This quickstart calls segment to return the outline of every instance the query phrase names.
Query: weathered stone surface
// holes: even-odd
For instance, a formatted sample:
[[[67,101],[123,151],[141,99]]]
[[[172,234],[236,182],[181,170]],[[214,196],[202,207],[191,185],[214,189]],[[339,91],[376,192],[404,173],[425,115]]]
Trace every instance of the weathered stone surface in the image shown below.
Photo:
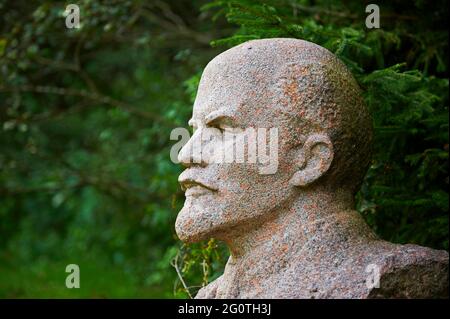
[[[267,39],[246,42],[219,55],[207,65],[201,79],[191,122],[197,130],[179,154],[179,159],[187,168],[178,178],[186,193],[186,201],[177,218],[176,231],[181,240],[192,242],[213,237],[225,241],[230,249],[231,255],[223,275],[198,292],[196,298],[429,298],[448,297],[448,253],[414,245],[396,245],[378,239],[354,209],[353,195],[358,188],[370,162],[372,138],[371,119],[361,97],[360,89],[349,71],[333,54],[321,47],[305,41],[293,39]],[[207,144],[213,148],[228,147],[217,143],[213,140],[200,141],[203,132],[219,135],[228,127],[241,128],[278,128],[278,168],[275,174],[261,175],[258,169],[261,163],[218,163],[208,160],[208,155],[198,158],[192,151]],[[380,275],[379,288],[368,285],[377,269]]]

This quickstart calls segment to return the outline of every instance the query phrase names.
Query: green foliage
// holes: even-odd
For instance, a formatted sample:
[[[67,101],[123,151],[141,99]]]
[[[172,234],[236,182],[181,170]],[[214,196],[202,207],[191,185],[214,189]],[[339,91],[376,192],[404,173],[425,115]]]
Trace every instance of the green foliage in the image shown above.
[[[0,267],[0,298],[21,298],[28,296],[38,298],[157,298],[167,294],[163,289],[153,286],[144,286],[139,284],[139,279],[134,273],[122,271],[119,267],[111,267],[110,263],[104,260],[100,260],[98,257],[86,260],[78,258],[76,260],[82,271],[80,277],[80,289],[68,289],[64,286],[67,274],[64,270],[68,262],[54,262],[50,264],[38,261],[28,265],[8,265],[2,264]]]
[[[153,296],[172,297],[176,273],[170,264],[177,251],[178,244],[173,228],[175,217],[184,199],[176,180],[182,168],[170,162],[169,151],[172,143],[169,139],[171,129],[186,123],[191,111],[189,99],[181,83],[216,53],[208,44],[213,35],[195,30],[206,27],[211,23],[197,18],[201,2],[181,1],[174,5],[159,1],[79,1],[81,29],[66,29],[63,13],[67,3],[50,1],[0,1],[0,146],[0,272],[8,276],[16,267],[19,273],[11,278],[25,277],[31,287],[21,289],[13,296],[24,297],[41,296],[31,286],[66,275],[64,264],[79,263],[89,258],[95,271],[81,270],[85,290],[72,296],[94,296],[95,287],[86,282],[97,276],[114,277],[116,273],[126,275],[124,286],[128,290],[118,293],[121,283],[99,286],[104,297],[135,296],[139,290],[147,297],[153,288]],[[40,277],[33,273],[25,274],[27,268],[38,261],[44,275]],[[21,284],[12,282],[12,286],[0,285],[0,295],[11,295],[7,288]],[[64,296],[64,281],[59,281],[60,289],[54,292],[54,296]],[[112,274],[102,273],[102,267],[108,268]],[[52,296],[50,290],[42,296]]]
[[[223,268],[227,260],[228,254],[227,248],[224,244],[219,242],[214,239],[210,239],[209,241],[186,245],[182,245],[172,263],[178,274],[180,283],[176,292],[178,296],[191,297],[203,286],[220,276],[223,271]],[[188,283],[199,283],[196,285],[188,285]]]

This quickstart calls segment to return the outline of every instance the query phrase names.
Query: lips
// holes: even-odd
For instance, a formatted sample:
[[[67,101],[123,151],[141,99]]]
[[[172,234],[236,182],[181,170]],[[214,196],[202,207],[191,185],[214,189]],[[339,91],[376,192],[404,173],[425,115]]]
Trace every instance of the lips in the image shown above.
[[[212,191],[208,189],[201,186],[193,186],[186,189],[185,194],[186,197],[192,196],[193,197],[197,197],[208,194],[211,194]]]
[[[185,196],[193,196],[195,197],[203,195],[210,194],[213,192],[217,192],[217,188],[211,186],[209,182],[204,181],[195,173],[188,169],[181,173],[178,179],[179,182],[183,191],[185,191]]]

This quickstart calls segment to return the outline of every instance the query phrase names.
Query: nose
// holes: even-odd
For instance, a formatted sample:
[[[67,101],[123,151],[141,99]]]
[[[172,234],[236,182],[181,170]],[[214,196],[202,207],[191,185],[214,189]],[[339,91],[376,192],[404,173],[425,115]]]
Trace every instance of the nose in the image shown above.
[[[194,132],[194,133],[185,145],[183,146],[178,155],[178,160],[182,165],[186,167],[190,167],[194,165],[205,166],[207,164],[202,157],[202,142],[201,137],[202,131],[201,127]]]

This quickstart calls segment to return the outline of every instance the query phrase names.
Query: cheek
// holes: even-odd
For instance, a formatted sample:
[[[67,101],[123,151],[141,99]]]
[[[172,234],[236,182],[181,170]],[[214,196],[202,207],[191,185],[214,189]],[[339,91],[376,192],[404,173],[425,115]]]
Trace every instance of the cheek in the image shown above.
[[[219,204],[223,210],[224,217],[228,218],[239,219],[259,215],[271,210],[281,203],[286,201],[291,195],[291,187],[288,182],[290,180],[284,176],[282,172],[272,175],[264,175],[258,174],[256,167],[245,166],[222,168],[219,176],[227,178],[219,194],[220,198]]]
[[[277,171],[273,174],[260,174],[260,165],[251,163],[241,163],[221,164],[216,167],[218,185],[223,192],[224,197],[232,198],[241,197],[247,194],[257,198],[260,196],[268,196],[272,194],[286,193],[291,186],[289,184],[290,177],[290,172],[292,168],[290,164],[282,161],[280,161]],[[253,198],[246,198],[247,200],[251,200]]]

